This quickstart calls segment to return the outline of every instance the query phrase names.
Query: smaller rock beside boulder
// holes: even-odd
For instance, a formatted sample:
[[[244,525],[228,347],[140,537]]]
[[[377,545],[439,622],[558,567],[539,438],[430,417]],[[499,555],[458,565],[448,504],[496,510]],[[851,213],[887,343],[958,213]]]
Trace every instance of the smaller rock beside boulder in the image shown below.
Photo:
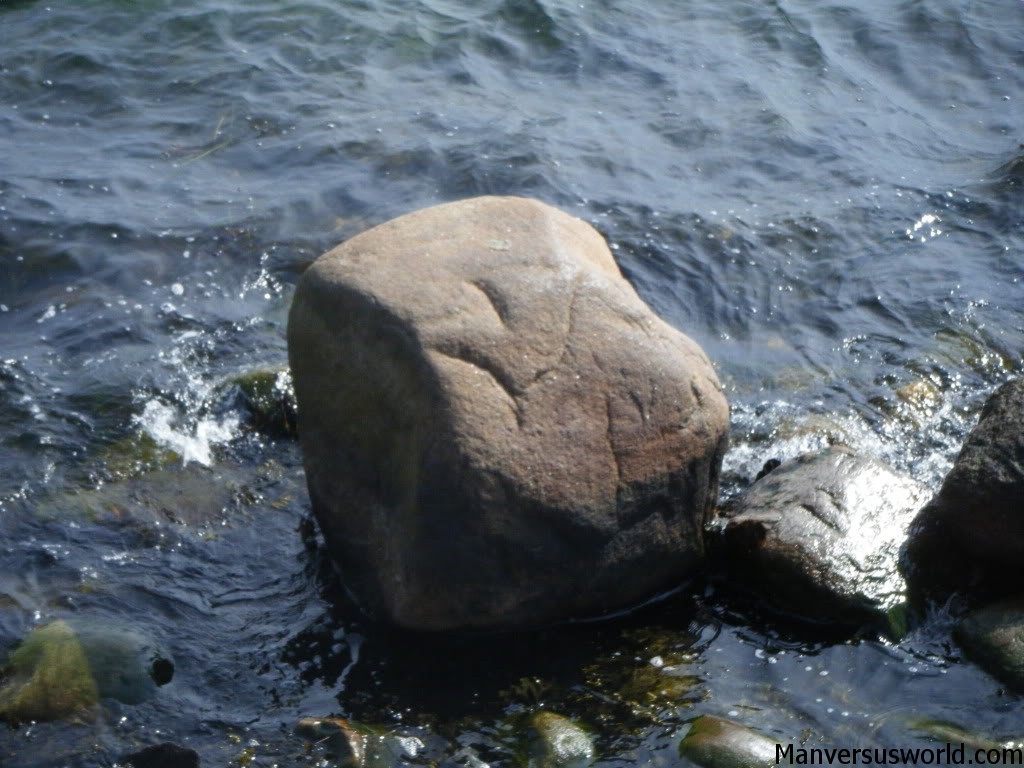
[[[955,636],[969,657],[996,678],[1015,691],[1024,692],[1024,598],[1017,598],[977,609],[965,615],[956,627]]]
[[[776,766],[777,743],[763,734],[726,719],[706,715],[696,719],[680,744],[679,751],[681,756],[705,768],[753,768],[757,766]]]
[[[877,460],[859,456],[847,447],[836,446],[789,461],[770,472],[750,487],[725,525],[723,541],[730,576],[766,600],[775,610],[810,621],[858,625],[876,621],[904,600],[904,584],[896,564],[907,526],[928,495],[926,487]]]
[[[1003,385],[986,402],[978,424],[968,437],[939,492],[915,518],[901,564],[912,589],[925,597],[942,600],[955,591],[987,597],[1024,593],[1024,378],[1018,378]]]

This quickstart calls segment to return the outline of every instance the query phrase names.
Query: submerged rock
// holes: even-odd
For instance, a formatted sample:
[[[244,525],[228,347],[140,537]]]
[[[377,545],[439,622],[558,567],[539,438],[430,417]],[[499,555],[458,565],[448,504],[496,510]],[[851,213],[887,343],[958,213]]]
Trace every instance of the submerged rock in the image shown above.
[[[300,720],[295,727],[296,734],[310,740],[310,748],[316,747],[332,758],[332,764],[346,768],[394,768],[409,759],[416,757],[424,747],[423,742],[415,736],[403,736],[379,727],[374,727],[341,718],[330,717],[324,718],[308,717]]]
[[[288,321],[289,356],[299,408],[299,429],[313,509],[350,590],[372,614],[407,627],[432,630],[533,625],[608,612],[641,602],[695,570],[704,555],[702,532],[715,499],[728,426],[728,408],[711,365],[697,344],[655,317],[621,275],[603,239],[590,225],[534,200],[487,197],[422,210],[362,233],[320,258],[300,279]]]
[[[1024,598],[1016,598],[974,610],[963,617],[956,627],[955,636],[970,658],[1009,687],[1019,692],[1024,692]]]
[[[926,718],[914,718],[905,723],[910,730],[924,735],[939,743],[961,744],[975,750],[1000,750],[1008,747],[1012,748],[1024,746],[1024,741],[1015,737],[1001,739],[981,734],[954,723]]]
[[[275,437],[295,437],[297,429],[297,414],[293,387],[288,369],[282,367],[259,369],[236,375],[230,379],[218,389],[218,397],[227,399],[237,405],[247,416],[247,420],[256,431]]]
[[[907,526],[928,495],[925,487],[874,459],[859,456],[847,447],[836,446],[786,462],[757,481],[740,500],[735,514],[727,521],[723,537],[730,575],[770,603],[776,610],[811,621],[858,624],[879,619],[904,599],[904,584],[898,569],[898,556]]]
[[[591,763],[594,757],[594,747],[592,738],[585,730],[568,718],[550,711],[539,711],[529,719],[527,768],[583,768]]]
[[[163,743],[150,746],[136,752],[123,756],[118,762],[124,768],[199,768],[200,762],[198,752],[170,743]]]
[[[914,520],[903,560],[904,572],[915,591],[932,598],[942,599],[957,590],[984,595],[1024,594],[1024,377],[1003,384],[986,402],[978,424],[968,437],[940,490]]]
[[[76,490],[45,498],[36,506],[36,514],[42,518],[68,519],[82,518],[97,522],[173,523],[197,526],[221,521],[236,504],[240,490],[222,472],[193,464],[156,469],[122,481],[109,483],[93,489]]]
[[[102,699],[111,698],[127,704],[137,704],[149,698],[159,686],[168,683],[173,676],[173,663],[146,638],[134,631],[95,622],[58,620],[34,630],[8,658],[9,669],[0,691],[0,719],[16,722],[57,720],[85,714]]]
[[[763,734],[726,719],[706,715],[696,719],[678,747],[681,756],[706,768],[754,768],[758,766],[775,766],[777,754],[776,742]]]
[[[308,717],[300,720],[295,729],[296,734],[308,739],[315,744],[320,745],[326,753],[334,757],[336,764],[343,768],[362,768],[366,765],[367,737],[365,730],[342,718],[318,718]]]

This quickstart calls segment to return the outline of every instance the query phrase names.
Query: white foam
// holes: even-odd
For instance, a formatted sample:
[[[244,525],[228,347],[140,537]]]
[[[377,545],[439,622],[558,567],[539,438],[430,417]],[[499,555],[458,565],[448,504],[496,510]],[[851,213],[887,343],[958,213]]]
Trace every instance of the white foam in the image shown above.
[[[191,460],[208,467],[213,463],[213,447],[229,442],[238,434],[239,418],[233,414],[218,420],[211,417],[204,417],[193,420],[182,419],[177,409],[156,399],[152,399],[145,403],[142,413],[134,418],[137,423],[154,441],[178,454],[187,465]]]

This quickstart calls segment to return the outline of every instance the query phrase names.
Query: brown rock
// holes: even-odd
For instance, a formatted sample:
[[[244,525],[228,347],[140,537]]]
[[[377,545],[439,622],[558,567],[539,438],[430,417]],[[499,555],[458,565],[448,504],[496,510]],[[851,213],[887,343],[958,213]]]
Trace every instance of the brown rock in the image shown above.
[[[740,500],[735,513],[727,522],[724,533],[725,552],[731,575],[779,611],[814,622],[854,624],[875,621],[904,600],[905,585],[898,569],[898,555],[908,526],[927,496],[926,487],[873,458],[859,456],[846,446],[835,446],[785,462],[756,481]]]
[[[940,601],[956,590],[986,597],[1024,594],[1024,378],[1017,378],[1003,385],[986,402],[978,424],[968,437],[939,492],[915,518],[902,563],[908,579],[917,593]]]
[[[289,352],[299,410],[299,430],[314,511],[350,589],[371,612],[398,624],[422,629],[522,626],[598,614],[642,601],[688,574],[703,556],[702,529],[717,494],[719,468],[727,437],[728,408],[713,370],[699,346],[654,316],[621,275],[602,237],[586,223],[528,199],[487,197],[439,206],[401,217],[355,237],[320,258],[300,279],[288,328]]]

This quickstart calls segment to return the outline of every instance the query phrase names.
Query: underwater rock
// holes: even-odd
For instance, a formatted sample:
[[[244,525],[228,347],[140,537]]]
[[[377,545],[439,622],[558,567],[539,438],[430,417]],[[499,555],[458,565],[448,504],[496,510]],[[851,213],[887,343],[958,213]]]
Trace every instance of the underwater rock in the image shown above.
[[[924,735],[940,743],[962,744],[974,750],[998,750],[1008,747],[1017,747],[1024,746],[1024,741],[1014,737],[1001,739],[977,733],[957,724],[928,718],[914,718],[906,722],[907,727],[911,730]]]
[[[414,736],[403,736],[382,728],[370,726],[340,718],[330,717],[324,718],[308,717],[300,720],[295,727],[295,733],[310,740],[311,744],[333,758],[333,764],[345,768],[394,768],[409,759],[415,758],[424,747],[423,741]]]
[[[970,658],[996,678],[1018,692],[1024,692],[1024,598],[1016,598],[973,610],[961,619],[955,630],[955,637]]]
[[[713,369],[698,345],[656,317],[622,276],[601,236],[587,224],[540,202],[519,198],[484,197],[425,209],[363,232],[321,257],[299,280],[288,325],[289,355],[299,409],[299,429],[313,509],[350,591],[372,615],[406,627],[431,630],[518,627],[602,614],[639,603],[693,572],[704,556],[703,529],[714,504],[728,427],[728,407]]]
[[[925,487],[875,459],[860,457],[844,446],[835,446],[783,463],[750,487],[725,525],[723,540],[729,575],[781,612],[812,621],[857,624],[876,620],[904,600],[904,584],[898,569],[898,556],[907,526],[928,495]]]
[[[530,717],[528,732],[528,768],[582,768],[590,764],[594,757],[594,747],[592,738],[588,733],[570,719],[551,711],[540,711]]]
[[[37,505],[36,514],[43,519],[83,518],[98,522],[171,523],[190,525],[201,525],[222,520],[234,505],[239,490],[220,472],[192,463],[187,465],[152,470],[119,482],[108,483],[98,488],[77,490],[45,498]]]
[[[347,720],[340,718],[318,718],[308,717],[300,720],[295,728],[296,734],[311,740],[315,744],[322,745],[324,751],[334,757],[338,766],[350,768],[363,768],[366,764],[367,734]]]
[[[939,601],[955,591],[969,592],[977,596],[1005,596],[1024,593],[1024,378],[1017,378],[1001,386],[986,402],[977,425],[967,438],[939,493],[920,512],[913,522],[901,565],[914,592]]]
[[[776,766],[776,742],[768,737],[737,723],[718,717],[705,715],[696,719],[679,745],[679,752],[681,756],[706,768],[753,768],[757,766]]]
[[[85,714],[102,699],[111,698],[127,704],[137,704],[149,698],[159,686],[168,683],[173,676],[173,663],[146,638],[134,631],[96,622],[79,620],[69,621],[58,620],[34,630],[9,656],[7,673],[0,689],[0,719],[15,722],[56,720]]]
[[[141,750],[121,757],[118,762],[124,768],[199,768],[200,764],[199,756],[196,751],[170,743],[163,743],[149,746]]]

